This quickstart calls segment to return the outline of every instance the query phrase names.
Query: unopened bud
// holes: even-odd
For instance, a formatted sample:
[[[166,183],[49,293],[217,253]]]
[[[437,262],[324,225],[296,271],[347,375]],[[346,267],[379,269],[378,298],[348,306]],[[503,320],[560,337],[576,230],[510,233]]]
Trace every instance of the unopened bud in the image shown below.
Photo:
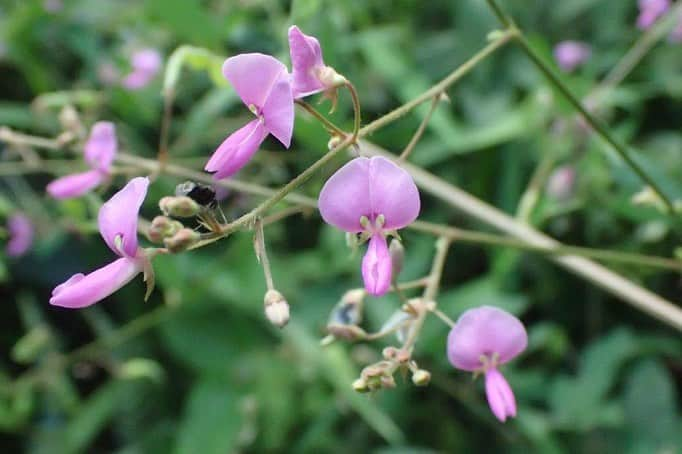
[[[427,386],[430,382],[431,376],[430,372],[422,369],[418,369],[413,373],[412,378],[412,382],[417,386]]]
[[[335,69],[329,66],[326,66],[316,71],[317,78],[327,89],[334,88],[338,87],[347,83],[347,79],[343,76],[336,72]]]
[[[370,389],[366,380],[362,378],[358,378],[353,382],[352,386],[355,391],[361,393],[365,393],[370,391]]]
[[[383,388],[390,389],[394,388],[396,387],[396,383],[394,377],[390,375],[385,375],[380,378],[380,382]]]
[[[289,305],[281,293],[276,290],[272,289],[266,292],[264,299],[264,307],[266,318],[274,325],[280,328],[284,327],[289,322],[290,314]]]
[[[390,360],[395,358],[398,352],[396,348],[392,346],[391,346],[384,348],[382,351],[382,355],[386,360]]]
[[[147,231],[147,236],[149,240],[160,245],[166,237],[172,236],[185,226],[178,221],[173,220],[165,216],[157,216],[152,221],[150,226]]]
[[[184,218],[196,216],[200,211],[201,207],[198,203],[189,197],[185,196],[165,196],[159,202],[159,207],[165,215]]]
[[[390,243],[389,248],[389,252],[391,259],[392,269],[392,273],[394,280],[399,275],[403,267],[404,261],[405,251],[401,241],[396,238],[393,238]]]
[[[367,334],[363,329],[357,326],[353,325],[346,325],[331,323],[327,325],[327,329],[328,333],[336,338],[352,341],[361,340],[365,338]]]
[[[183,251],[197,242],[200,238],[200,234],[192,229],[186,228],[182,228],[173,235],[164,239],[163,242],[165,246],[171,253],[175,253]]]
[[[63,129],[67,131],[78,132],[81,126],[79,117],[78,113],[74,107],[70,105],[65,105],[61,110],[59,114],[59,121]]]
[[[328,149],[331,150],[336,148],[342,142],[342,138],[338,135],[334,135],[329,139],[328,144]]]

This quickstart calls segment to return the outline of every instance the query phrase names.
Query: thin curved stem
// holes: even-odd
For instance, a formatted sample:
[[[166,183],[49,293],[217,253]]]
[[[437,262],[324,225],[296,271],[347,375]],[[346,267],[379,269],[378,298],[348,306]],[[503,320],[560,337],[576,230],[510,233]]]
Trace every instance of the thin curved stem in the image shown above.
[[[409,156],[416,146],[416,145],[425,131],[432,116],[435,111],[438,104],[443,93],[439,93],[433,97],[433,99],[430,108],[416,131],[408,144],[400,155],[398,159],[400,161],[405,161]]]
[[[352,135],[350,143],[354,145],[357,141],[359,135],[361,123],[361,107],[358,94],[354,86],[351,82],[347,81],[344,86],[349,90],[351,96],[354,112],[354,126]]]
[[[346,137],[346,132],[342,130],[324,116],[308,103],[302,100],[296,100],[295,102],[322,123],[326,128],[332,132],[337,136],[342,137]]]

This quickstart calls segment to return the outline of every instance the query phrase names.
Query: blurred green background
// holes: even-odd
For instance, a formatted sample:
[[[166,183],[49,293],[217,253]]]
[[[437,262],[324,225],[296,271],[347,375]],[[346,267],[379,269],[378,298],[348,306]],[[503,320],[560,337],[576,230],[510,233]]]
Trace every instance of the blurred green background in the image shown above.
[[[364,366],[379,359],[384,343],[319,345],[329,312],[346,290],[361,285],[358,255],[349,255],[343,233],[323,224],[317,215],[290,218],[266,230],[275,281],[291,305],[292,321],[282,332],[270,326],[261,314],[265,283],[252,249],[252,235],[244,231],[203,250],[156,259],[157,290],[146,304],[140,279],[94,307],[75,312],[48,306],[50,290],[75,272],[91,270],[111,260],[111,254],[92,227],[98,205],[113,189],[84,198],[58,203],[44,198],[44,185],[53,177],[46,172],[22,176],[2,173],[2,211],[24,210],[37,222],[37,240],[30,254],[18,260],[2,258],[0,450],[6,452],[226,453],[231,452],[415,452],[682,453],[682,340],[678,333],[538,256],[505,249],[454,244],[447,261],[438,307],[454,319],[467,308],[485,303],[500,306],[520,316],[530,331],[529,349],[504,371],[519,401],[519,417],[501,425],[488,410],[481,381],[451,368],[445,357],[446,325],[429,318],[417,345],[416,360],[434,375],[429,388],[414,388],[408,378],[395,389],[369,396],[356,394],[350,386]],[[42,0],[1,0],[0,5],[0,125],[44,137],[60,133],[58,113],[68,95],[54,91],[87,90],[74,100],[86,124],[102,119],[116,122],[120,143],[127,152],[154,158],[159,137],[162,75],[140,92],[105,86],[100,78],[103,63],[125,72],[129,53],[143,47],[158,48],[165,58],[182,43],[202,47],[222,56],[254,51],[270,53],[289,63],[286,30],[292,23],[321,40],[325,61],[357,85],[366,123],[418,95],[484,46],[487,34],[499,26],[483,0],[303,0],[281,1],[255,0],[65,0],[61,8],[47,8]],[[630,199],[643,185],[596,137],[575,125],[572,109],[517,47],[508,44],[447,92],[453,102],[441,105],[410,160],[512,215],[534,170],[544,156],[552,154],[551,167],[570,165],[578,176],[567,197],[542,196],[530,222],[567,244],[670,256],[679,244],[679,228],[653,207],[634,206]],[[606,94],[598,109],[616,135],[642,151],[638,159],[673,196],[682,197],[682,46],[661,40],[621,85]],[[578,96],[585,96],[643,33],[634,27],[637,9],[635,0],[501,1],[549,63],[554,44],[570,38],[590,43],[593,57],[575,73],[561,77]],[[199,170],[216,145],[250,116],[228,86],[216,86],[205,71],[184,70],[178,85],[171,136],[171,159]],[[269,141],[237,178],[277,187],[325,153],[328,138],[319,124],[299,115],[290,152]],[[680,275],[636,266],[609,267],[678,304],[682,299]],[[403,235],[408,256],[401,280],[419,278],[429,271],[434,239],[406,230]],[[427,105],[374,134],[370,140],[398,154],[429,109]],[[421,219],[484,230],[483,226],[425,195]],[[365,328],[374,332],[400,304],[395,297],[368,300]],[[156,216],[156,202],[182,180],[165,175],[153,185],[142,214]],[[228,216],[239,215],[260,200],[233,192],[222,205]],[[353,112],[344,92],[333,119],[350,130]],[[331,166],[300,191],[315,198]],[[60,153],[40,151],[43,158],[61,158]],[[63,356],[95,340],[94,347]]]

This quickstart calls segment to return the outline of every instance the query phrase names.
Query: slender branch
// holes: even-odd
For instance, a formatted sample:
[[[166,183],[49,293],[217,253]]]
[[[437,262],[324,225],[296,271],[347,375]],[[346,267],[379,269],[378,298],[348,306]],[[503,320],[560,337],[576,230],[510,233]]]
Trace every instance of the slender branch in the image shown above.
[[[432,102],[430,108],[425,116],[408,144],[400,155],[399,157],[399,161],[405,161],[409,156],[425,131],[432,116],[435,111],[437,106],[441,99],[442,93],[439,93],[433,97]]]
[[[255,233],[254,244],[257,257],[263,268],[266,284],[268,290],[274,290],[274,284],[271,271],[270,262],[267,253],[264,236],[262,220],[260,218],[255,221]]]
[[[640,165],[636,163],[624,145],[619,142],[597,118],[593,116],[591,112],[583,106],[579,99],[575,96],[561,80],[554,70],[547,65],[538,54],[530,45],[521,31],[517,29],[501,11],[494,0],[487,0],[488,5],[493,9],[496,15],[504,25],[513,27],[517,32],[514,36],[522,49],[535,65],[545,76],[582,115],[590,125],[620,156],[625,162],[640,178],[644,182],[651,187],[661,199],[670,213],[674,212],[674,207],[672,202],[665,194],[655,180],[648,175]]]
[[[361,107],[358,94],[354,86],[351,82],[347,81],[344,86],[349,90],[351,96],[354,112],[354,126],[352,135],[350,143],[354,145],[357,141],[360,130],[361,122]]]
[[[617,263],[623,263],[682,272],[682,261],[670,258],[631,253],[620,252],[616,251],[564,245],[553,245],[555,246],[533,244],[515,238],[439,225],[417,220],[409,227],[415,230],[449,238],[454,241],[472,244],[479,244],[510,247],[527,251],[554,256],[579,255],[585,257]]]

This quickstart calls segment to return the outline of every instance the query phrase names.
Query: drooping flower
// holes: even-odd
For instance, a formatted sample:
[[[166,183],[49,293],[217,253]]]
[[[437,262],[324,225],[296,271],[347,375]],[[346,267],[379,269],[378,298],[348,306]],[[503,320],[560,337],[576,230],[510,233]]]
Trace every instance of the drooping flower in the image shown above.
[[[103,183],[110,175],[110,171],[117,149],[117,141],[114,124],[110,122],[97,122],[93,126],[84,147],[84,157],[91,170],[85,172],[68,175],[57,179],[48,184],[46,190],[53,197],[57,199],[67,199],[81,196]]]
[[[287,148],[290,144],[294,126],[294,109],[293,98],[289,75],[284,64],[271,56],[258,53],[250,53],[228,58],[222,68],[224,77],[229,81],[245,105],[249,108],[256,118],[226,138],[216,150],[206,165],[205,170],[214,173],[214,179],[218,180],[231,176],[245,166],[270,133]]]
[[[362,262],[362,276],[368,293],[378,296],[387,292],[391,284],[392,272],[392,262],[387,244],[386,235],[413,222],[419,214],[420,206],[419,192],[412,178],[406,171],[384,157],[360,157],[352,160],[339,169],[325,184],[320,193],[318,205],[322,218],[328,223],[347,232],[356,234],[360,233],[369,238],[369,245]]]
[[[15,213],[8,219],[7,226],[9,240],[6,246],[6,252],[8,256],[15,257],[19,257],[25,254],[32,245],[34,233],[34,228],[30,219],[22,213]]]
[[[507,363],[524,351],[527,345],[527,333],[521,321],[507,312],[498,308],[489,306],[481,306],[464,312],[449,333],[447,341],[447,355],[451,364],[458,369],[475,372],[483,372],[485,376],[486,395],[490,407],[495,416],[503,422],[509,417],[515,417],[517,412],[515,397],[508,383],[498,369],[499,365]]]
[[[569,40],[561,42],[554,47],[554,56],[557,63],[562,70],[566,72],[572,72],[589,58],[591,54],[590,46],[583,42]]]
[[[129,90],[137,90],[143,88],[153,80],[161,68],[162,64],[162,58],[160,53],[156,49],[148,48],[137,51],[132,54],[130,63],[133,70],[122,80],[122,85]]]
[[[292,65],[291,81],[294,98],[299,98],[337,87],[346,82],[345,78],[337,73],[334,69],[324,64],[321,48],[318,39],[305,34],[295,25],[290,27],[288,35]]]
[[[70,308],[80,308],[89,306],[102,300],[130,282],[135,276],[144,271],[146,280],[151,278],[151,268],[149,259],[138,245],[137,228],[139,211],[147,192],[149,179],[145,177],[138,177],[133,179],[100,208],[98,219],[99,230],[104,240],[111,250],[120,257],[115,261],[86,275],[79,273],[73,276],[53,290],[49,304]]]
[[[643,30],[650,28],[659,18],[667,12],[670,6],[670,0],[639,0],[638,2],[639,14],[636,23],[637,27]]]

